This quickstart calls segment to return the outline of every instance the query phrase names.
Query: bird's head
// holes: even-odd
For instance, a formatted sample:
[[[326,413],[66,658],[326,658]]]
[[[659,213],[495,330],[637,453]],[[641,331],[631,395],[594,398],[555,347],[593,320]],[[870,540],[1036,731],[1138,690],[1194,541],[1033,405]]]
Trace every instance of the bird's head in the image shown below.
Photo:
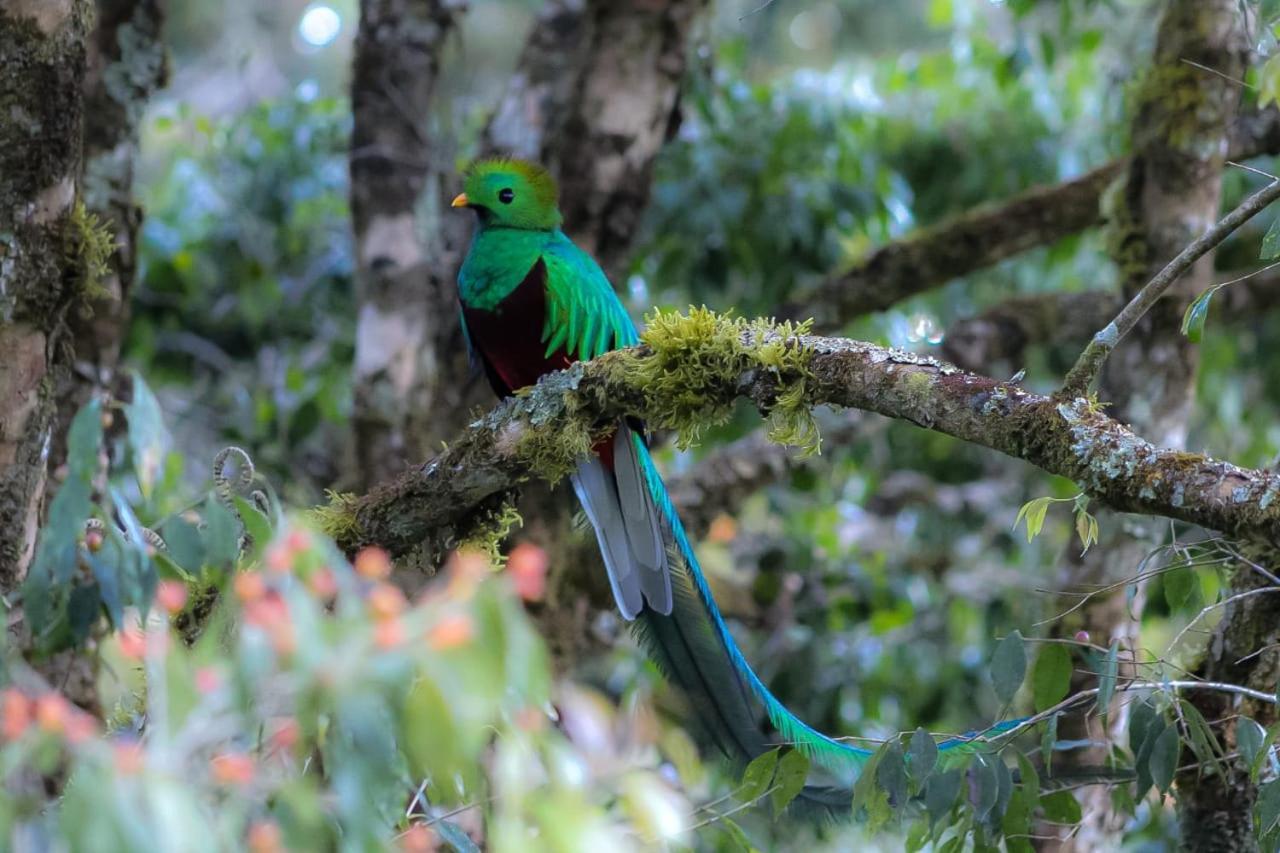
[[[549,231],[559,226],[562,218],[558,208],[558,186],[549,173],[539,165],[519,160],[502,158],[477,161],[469,167],[464,175],[464,191],[453,200],[452,207],[468,207],[476,211],[482,225]]]

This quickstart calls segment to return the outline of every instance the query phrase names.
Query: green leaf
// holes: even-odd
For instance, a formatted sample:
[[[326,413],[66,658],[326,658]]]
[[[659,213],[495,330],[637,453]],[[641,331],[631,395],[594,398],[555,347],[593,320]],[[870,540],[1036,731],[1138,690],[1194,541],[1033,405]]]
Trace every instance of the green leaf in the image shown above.
[[[999,760],[997,757],[979,753],[975,755],[971,768],[973,784],[976,789],[974,804],[974,816],[980,822],[992,811],[1000,796],[1000,780],[995,764]]]
[[[74,641],[79,643],[86,639],[98,617],[100,601],[99,590],[97,584],[77,585],[71,592],[67,608],[68,620]]]
[[[1034,812],[1040,806],[1040,782],[1039,775],[1034,766],[1022,751],[1016,749],[1013,750],[1018,762],[1020,778],[1020,786],[1029,811]]]
[[[1136,755],[1145,741],[1149,730],[1156,723],[1158,715],[1154,707],[1147,701],[1143,701],[1134,705],[1130,713],[1128,731],[1128,742],[1130,751]]]
[[[1005,838],[1006,850],[1010,853],[1033,853],[1034,849],[1029,839],[1021,836],[1029,835],[1031,827],[1030,820],[1034,808],[1029,806],[1025,796],[1021,793],[1011,799],[1009,806],[1004,812],[1001,824],[1001,830]]]
[[[1023,637],[1018,630],[1014,630],[998,644],[991,660],[990,671],[993,687],[998,698],[1004,705],[1011,702],[1025,678],[1027,663]]]
[[[1014,527],[1016,528],[1018,523],[1025,519],[1027,539],[1029,543],[1040,533],[1049,507],[1054,499],[1050,497],[1040,497],[1025,503],[1020,509],[1015,519]]]
[[[1153,784],[1150,758],[1156,741],[1167,727],[1162,718],[1156,717],[1145,730],[1142,742],[1135,754],[1135,769],[1136,777],[1135,798],[1142,799]]]
[[[121,585],[119,565],[123,556],[116,542],[109,539],[97,554],[89,554],[87,560],[98,586],[100,599],[113,628],[118,629],[122,626],[124,599]]]
[[[1076,511],[1076,532],[1082,544],[1082,554],[1087,553],[1091,546],[1098,542],[1099,530],[1097,519],[1083,508]]]
[[[1118,641],[1113,640],[1106,656],[1103,660],[1099,677],[1099,682],[1097,698],[1097,706],[1100,712],[1105,728],[1111,702],[1116,685],[1118,673]]]
[[[939,754],[935,740],[923,727],[917,729],[910,739],[908,748],[906,768],[911,779],[919,786],[927,780],[937,764]]]
[[[929,779],[924,792],[924,798],[929,819],[932,825],[948,814],[955,803],[961,788],[964,770],[958,769],[952,769],[932,775]]]
[[[1165,597],[1170,609],[1179,610],[1183,608],[1191,596],[1193,589],[1198,582],[1193,569],[1183,567],[1164,573],[1162,578]]]
[[[771,795],[771,802],[775,815],[780,815],[804,788],[810,766],[809,759],[799,750],[789,750],[779,758],[774,779],[774,789]]]
[[[1204,328],[1211,300],[1218,287],[1214,286],[1207,289],[1188,305],[1184,313],[1181,326],[1181,331],[1191,343],[1198,343],[1202,340]],[[1272,232],[1267,232],[1269,238]],[[1272,228],[1274,232],[1274,223]]]
[[[1041,742],[1041,755],[1045,765],[1046,773],[1052,774],[1052,758],[1057,739],[1059,714],[1053,714],[1048,721]]]
[[[1280,256],[1280,216],[1276,216],[1265,235],[1262,242],[1260,257],[1263,260],[1272,260]]]
[[[231,566],[239,555],[239,542],[240,532],[239,525],[234,515],[216,499],[211,497],[204,504],[205,527],[203,533],[207,565],[220,569],[225,569]]]
[[[1240,717],[1237,723],[1236,732],[1236,741],[1238,750],[1247,764],[1251,765],[1262,750],[1268,733],[1262,726],[1252,719],[1247,717]]]
[[[1280,819],[1280,778],[1262,785],[1259,789],[1256,809],[1260,824],[1260,833],[1264,834],[1275,828]]]
[[[1212,729],[1197,708],[1187,700],[1179,700],[1179,708],[1187,726],[1191,748],[1200,762],[1211,766],[1213,772],[1222,774],[1221,760],[1225,757],[1225,752]]]
[[[1267,732],[1262,744],[1250,765],[1250,779],[1256,783],[1262,769],[1267,763],[1268,756],[1272,749],[1278,734],[1280,734],[1280,726],[1273,725]]]
[[[67,461],[70,475],[87,483],[93,479],[99,468],[99,452],[103,439],[101,407],[98,401],[94,400],[84,406],[75,416],[68,434],[68,448]]]
[[[780,747],[758,756],[750,762],[744,772],[742,782],[736,793],[738,799],[750,803],[760,798],[769,789],[779,762]]]
[[[1081,820],[1082,814],[1080,805],[1070,791],[1058,791],[1041,798],[1041,805],[1048,820],[1067,825],[1075,825]]]
[[[435,822],[432,827],[442,840],[457,853],[481,853],[481,848],[477,846],[468,834],[456,824],[443,819]]]
[[[139,373],[134,372],[132,379],[133,400],[125,408],[129,441],[135,472],[143,497],[149,499],[158,474],[161,470],[169,438],[158,401]]]
[[[743,828],[729,817],[723,817],[719,819],[718,824],[729,837],[736,848],[747,853],[758,853],[757,849],[752,843]]]
[[[249,501],[239,496],[233,496],[234,504],[246,531],[257,547],[262,547],[272,539],[272,528],[271,523],[267,516]]]
[[[907,800],[908,780],[903,752],[898,742],[893,742],[888,747],[876,771],[876,783],[888,795],[889,804],[894,808],[901,808]]]
[[[1057,704],[1066,696],[1069,689],[1072,672],[1072,658],[1066,646],[1056,643],[1050,643],[1045,645],[1037,659],[1032,681],[1034,706],[1037,712],[1043,711]]]
[[[198,573],[205,560],[204,545],[198,528],[180,516],[169,519],[161,528],[160,532],[169,550],[169,556],[177,565],[189,573]]]
[[[1166,793],[1171,785],[1176,771],[1180,748],[1180,741],[1176,726],[1167,726],[1156,739],[1150,754],[1149,765],[1151,778],[1156,787],[1162,794]]]

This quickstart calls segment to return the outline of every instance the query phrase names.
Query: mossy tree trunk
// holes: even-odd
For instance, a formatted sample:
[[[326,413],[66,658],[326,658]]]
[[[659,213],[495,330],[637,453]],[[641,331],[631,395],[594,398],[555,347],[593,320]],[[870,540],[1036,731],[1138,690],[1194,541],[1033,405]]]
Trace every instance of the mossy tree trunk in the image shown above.
[[[65,461],[67,431],[76,411],[94,395],[122,390],[116,374],[122,342],[127,330],[129,299],[137,267],[137,240],[143,212],[133,196],[134,171],[139,149],[139,125],[151,95],[166,83],[167,69],[166,55],[160,39],[164,10],[159,0],[96,0],[96,28],[88,44],[88,66],[84,83],[85,109],[82,194],[87,208],[111,230],[115,246],[99,288],[67,316],[75,361],[58,388],[58,425],[48,461],[51,474]]]
[[[1249,54],[1246,19],[1237,0],[1172,0],[1163,5],[1152,64],[1138,87],[1130,134],[1133,154],[1122,185],[1109,236],[1125,299],[1132,297],[1185,246],[1206,231],[1218,218],[1227,140],[1242,92],[1232,80],[1243,77]],[[1194,392],[1197,349],[1180,333],[1181,317],[1189,301],[1213,282],[1212,253],[1193,266],[1117,349],[1105,370],[1098,396],[1112,404],[1115,415],[1159,447],[1183,448]],[[1064,566],[1062,587],[1073,589],[1088,588],[1133,575],[1162,524],[1131,525],[1113,514],[1104,520],[1105,540],[1081,558],[1073,552]],[[1105,646],[1115,641],[1128,653],[1138,648],[1138,623],[1129,613],[1142,611],[1142,592],[1135,601],[1122,594],[1097,598],[1055,628],[1064,637],[1085,630],[1094,643]],[[1080,794],[1087,818],[1071,845],[1078,850],[1113,844],[1124,820],[1111,809],[1108,789],[1092,788]],[[1079,715],[1064,719],[1061,737],[1102,739],[1097,716]],[[1115,702],[1110,717],[1113,733],[1120,734],[1127,725],[1126,703]],[[1096,765],[1105,757],[1092,750],[1064,755],[1067,760]],[[1078,671],[1072,689],[1086,688],[1097,677]]]
[[[46,460],[57,423],[55,390],[69,373],[71,357],[66,318],[88,276],[83,255],[85,219],[79,206],[84,104],[82,84],[87,66],[87,41],[93,13],[90,0],[9,0],[0,6],[0,593],[10,594],[24,577],[30,562],[48,483]]]

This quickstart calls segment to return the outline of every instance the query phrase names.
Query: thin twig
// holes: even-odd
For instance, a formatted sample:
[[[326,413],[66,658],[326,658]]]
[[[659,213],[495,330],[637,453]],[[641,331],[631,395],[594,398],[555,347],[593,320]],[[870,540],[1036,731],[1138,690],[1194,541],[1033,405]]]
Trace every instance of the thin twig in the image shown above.
[[[1205,233],[1187,246],[1135,295],[1115,319],[1095,335],[1069,372],[1059,393],[1060,397],[1078,397],[1086,394],[1090,385],[1098,375],[1105,360],[1118,344],[1171,286],[1197,261],[1221,243],[1231,234],[1280,197],[1280,181],[1275,181],[1252,195]]]
[[[1256,90],[1257,87],[1243,80],[1233,77],[1218,70],[1183,57],[1180,61],[1188,65],[1215,75],[1223,79],[1249,89]]]
[[[1178,632],[1168,646],[1168,651],[1171,652],[1175,649],[1182,638],[1197,622],[1212,610],[1261,593],[1280,592],[1280,586],[1257,588],[1233,595],[1227,598],[1206,606]]]

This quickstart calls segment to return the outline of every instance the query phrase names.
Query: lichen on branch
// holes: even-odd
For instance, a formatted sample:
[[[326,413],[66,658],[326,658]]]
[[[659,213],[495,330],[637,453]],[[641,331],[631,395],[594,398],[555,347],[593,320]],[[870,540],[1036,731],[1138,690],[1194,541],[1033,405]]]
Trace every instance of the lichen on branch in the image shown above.
[[[685,444],[698,440],[708,424],[725,418],[736,399],[746,399],[774,421],[774,435],[811,450],[817,443],[810,409],[820,404],[856,408],[907,421],[1004,453],[1076,482],[1093,498],[1118,510],[1170,517],[1243,537],[1280,539],[1280,474],[1248,470],[1202,456],[1157,448],[1111,418],[1090,400],[1051,398],[968,372],[928,357],[857,341],[804,335],[806,327],[724,317],[702,308],[686,315],[656,313],[639,347],[613,352],[546,377],[477,420],[438,456],[361,497],[341,496],[317,514],[321,524],[348,551],[373,543],[399,554],[424,548],[433,554],[475,534],[479,510],[491,517],[513,489],[533,478],[557,480],[623,417],[640,418],[653,426],[676,430]]]

